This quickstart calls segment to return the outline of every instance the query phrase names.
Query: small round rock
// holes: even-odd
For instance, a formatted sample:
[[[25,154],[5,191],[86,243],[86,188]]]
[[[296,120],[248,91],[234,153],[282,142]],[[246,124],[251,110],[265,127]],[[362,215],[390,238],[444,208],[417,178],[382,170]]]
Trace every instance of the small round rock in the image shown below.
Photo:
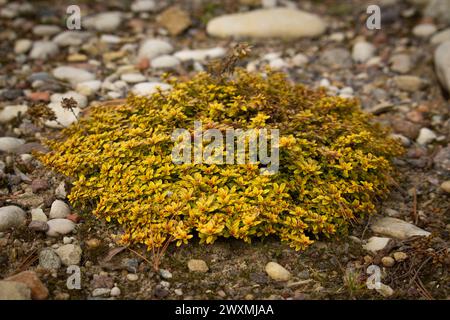
[[[408,255],[406,253],[402,252],[398,251],[400,252],[397,252],[393,253],[393,258],[394,256],[395,261],[400,262],[405,261],[408,257]]]
[[[127,278],[128,280],[133,282],[138,280],[139,279],[138,275],[133,273],[129,273],[128,275],[127,273]]]
[[[188,261],[188,265],[189,271],[194,272],[201,272],[203,273],[208,272],[209,268],[204,260],[198,259],[191,259]]]
[[[384,267],[390,267],[394,266],[395,262],[394,258],[387,256],[386,256],[382,258],[381,261]]]
[[[110,296],[115,297],[117,297],[121,295],[121,291],[120,288],[116,287],[114,287],[111,289]]]

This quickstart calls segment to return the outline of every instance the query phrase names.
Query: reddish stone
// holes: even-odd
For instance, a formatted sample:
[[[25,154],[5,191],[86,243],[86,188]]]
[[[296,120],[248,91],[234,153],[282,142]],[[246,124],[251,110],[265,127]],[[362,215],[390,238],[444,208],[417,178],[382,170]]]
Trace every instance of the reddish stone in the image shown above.
[[[31,296],[33,300],[43,300],[47,299],[49,294],[48,290],[38,277],[35,272],[31,271],[25,271],[7,278],[5,280],[9,281],[13,281],[22,283],[29,287],[31,291]]]
[[[149,68],[150,64],[150,63],[149,59],[145,58],[142,58],[138,63],[136,66],[139,70],[145,70]]]
[[[412,110],[406,114],[406,118],[411,121],[417,123],[419,123],[423,121],[423,114],[420,112],[416,110]]]
[[[82,219],[78,214],[74,213],[69,215],[65,218],[75,223],[79,223],[81,220]]]
[[[48,102],[50,99],[50,93],[45,91],[46,92],[34,92],[29,94],[28,97],[30,100],[35,101],[43,101]]]
[[[36,193],[47,190],[49,187],[48,183],[46,179],[39,179],[41,178],[33,180],[31,184],[32,192],[36,194]]]

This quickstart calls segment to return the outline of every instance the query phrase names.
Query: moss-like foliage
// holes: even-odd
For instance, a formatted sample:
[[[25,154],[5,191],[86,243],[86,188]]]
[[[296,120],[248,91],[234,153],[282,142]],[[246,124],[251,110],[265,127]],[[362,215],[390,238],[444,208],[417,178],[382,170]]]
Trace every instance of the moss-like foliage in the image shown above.
[[[212,243],[219,237],[232,237],[249,241],[253,238],[275,235],[296,249],[303,249],[320,236],[329,236],[347,231],[349,225],[363,215],[374,211],[376,199],[387,194],[392,167],[389,161],[403,149],[397,142],[389,138],[385,129],[371,123],[369,116],[361,112],[357,101],[328,96],[321,90],[313,91],[303,86],[290,83],[282,74],[270,72],[263,76],[238,70],[231,79],[217,79],[206,73],[201,73],[188,81],[171,80],[173,90],[157,93],[147,98],[131,96],[125,105],[117,107],[105,106],[96,107],[76,124],[63,130],[63,139],[47,141],[51,151],[39,159],[58,172],[75,179],[69,199],[73,204],[92,210],[96,216],[116,221],[124,227],[123,243],[144,243],[150,248],[159,246],[168,241],[184,243],[197,234],[202,242]],[[174,143],[170,137],[175,128],[194,128],[194,121],[202,121],[205,128],[217,128],[224,131],[228,128],[278,128],[280,132],[280,168],[278,174],[261,176],[258,164],[173,164],[171,154]]]

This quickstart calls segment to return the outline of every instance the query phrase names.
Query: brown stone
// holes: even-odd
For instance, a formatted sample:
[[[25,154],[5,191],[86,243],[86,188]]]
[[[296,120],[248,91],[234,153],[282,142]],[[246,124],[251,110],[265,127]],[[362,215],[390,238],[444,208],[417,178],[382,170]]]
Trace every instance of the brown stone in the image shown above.
[[[175,36],[181,33],[185,30],[190,26],[192,22],[188,13],[182,9],[178,6],[172,6],[164,11],[158,15],[156,19],[157,23],[168,30],[171,35]]]
[[[5,279],[7,281],[13,281],[22,283],[29,287],[31,291],[31,298],[34,300],[43,300],[47,299],[49,294],[48,290],[44,284],[39,279],[35,272],[31,271],[25,271],[18,274],[12,276]]]
[[[43,101],[48,102],[50,99],[50,93],[45,91],[46,92],[33,92],[28,95],[28,98],[33,101]]]

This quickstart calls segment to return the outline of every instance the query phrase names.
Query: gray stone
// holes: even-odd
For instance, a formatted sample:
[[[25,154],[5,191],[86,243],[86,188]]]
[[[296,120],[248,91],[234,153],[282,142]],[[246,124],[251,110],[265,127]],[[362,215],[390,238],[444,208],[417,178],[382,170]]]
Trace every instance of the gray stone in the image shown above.
[[[433,161],[437,169],[446,172],[450,172],[450,146],[446,146],[448,147],[443,148],[434,156]]]
[[[49,228],[47,222],[34,220],[33,222],[32,220],[28,226],[29,229],[36,232],[47,232]]]
[[[141,58],[146,58],[150,60],[162,55],[169,54],[173,51],[173,48],[171,44],[166,41],[158,39],[146,39],[141,45],[139,49],[138,56],[138,58],[143,59]]]
[[[20,115],[18,114],[25,114],[28,109],[28,105],[10,105],[12,106],[7,106],[3,108],[0,112],[0,123],[6,123],[14,119]]]
[[[158,89],[159,88],[164,91],[164,90],[168,90],[172,88],[170,85],[164,83],[154,82],[144,82],[142,83],[137,84],[132,88],[132,92],[136,95],[141,96],[148,96],[154,94]]]
[[[324,21],[316,15],[306,12],[289,8],[275,8],[271,9],[261,9],[248,12],[226,15],[215,18],[208,22],[207,27],[208,34],[218,37],[242,37],[265,38],[286,38],[315,37],[324,33],[326,29],[326,25]]]
[[[85,70],[69,66],[61,66],[54,69],[53,69],[52,73],[54,77],[58,79],[67,81],[74,85],[75,85],[82,82],[93,80],[95,79],[95,75]]]
[[[92,295],[94,297],[109,296],[111,292],[111,289],[105,288],[97,288],[93,290]]]
[[[393,79],[397,87],[401,90],[410,92],[414,92],[419,90],[423,88],[425,84],[424,83],[421,78],[417,77],[418,76],[406,75],[400,75],[402,76],[397,76]]]
[[[80,246],[72,244],[67,244],[62,246],[55,250],[56,254],[60,257],[62,263],[66,266],[74,265],[78,265],[80,263],[81,259],[82,251]]]
[[[0,137],[0,151],[9,152],[14,152],[14,150],[25,143],[25,140],[12,137]]]
[[[154,0],[137,0],[133,2],[131,6],[131,10],[134,12],[152,12],[156,10],[156,4]]]
[[[29,287],[23,283],[19,282],[11,281],[1,281],[0,279],[0,300],[30,300],[31,298],[31,291]]]
[[[61,266],[61,261],[59,257],[52,248],[47,248],[42,250],[39,254],[39,266],[44,269],[49,270],[58,270]]]
[[[359,41],[353,46],[352,55],[353,60],[358,63],[363,63],[367,62],[370,58],[372,58],[375,52],[376,48],[372,44],[365,41]]]
[[[374,222],[371,226],[372,231],[379,234],[398,239],[403,240],[413,236],[429,236],[431,232],[428,232],[412,224],[396,218],[388,217],[384,217]]]
[[[216,59],[225,56],[226,52],[226,50],[222,47],[213,47],[215,48],[203,49],[187,50],[183,50],[179,51],[174,54],[174,57],[182,61],[201,61],[199,62],[205,61],[209,59]]]
[[[346,68],[351,66],[352,64],[352,60],[351,55],[349,51],[343,48],[333,48],[335,49],[330,49],[326,50],[321,54],[320,58],[320,62],[326,66],[331,67],[335,67]]]
[[[84,31],[65,31],[55,36],[52,41],[62,47],[73,46],[79,46],[85,42],[88,38],[92,36],[90,33],[83,30]]]
[[[90,17],[86,18],[83,22],[84,26],[88,28],[94,29],[101,32],[112,32],[118,29],[122,22],[123,16],[121,12],[103,12],[105,13],[100,13]]]
[[[16,206],[11,205],[11,206],[0,207],[0,232],[6,231],[7,230],[11,228],[15,228],[19,227],[25,223],[26,219],[26,215],[25,211],[20,208]]]
[[[61,218],[66,218],[71,212],[69,207],[66,203],[61,200],[56,200],[52,203],[49,215],[50,220],[51,219]]]
[[[406,54],[397,54],[393,56],[392,56],[390,60],[391,66],[391,70],[395,72],[402,73],[402,74],[407,73],[411,70],[412,64],[412,62],[410,56]]]
[[[164,55],[156,58],[151,61],[151,67],[157,69],[167,69],[174,68],[180,65],[180,61],[175,57],[170,55]]]
[[[33,44],[34,43],[30,40],[28,39],[20,39],[15,42],[14,51],[17,54],[23,54],[29,51]]]
[[[363,248],[368,251],[374,252],[382,250],[386,247],[391,239],[390,238],[382,237],[371,237],[371,239],[370,237],[365,245],[363,245]]]
[[[447,41],[440,44],[437,48],[434,54],[434,61],[436,73],[441,84],[449,93],[450,91],[450,41]]]
[[[52,237],[56,237],[61,235],[65,235],[70,233],[74,230],[75,226],[75,225],[72,221],[65,219],[54,219],[47,222],[49,226],[49,230],[47,231],[47,235]]]
[[[47,59],[53,57],[59,53],[59,49],[57,45],[54,43],[50,41],[38,41],[34,42],[33,46],[29,55],[31,59],[40,59],[42,60]]]
[[[433,24],[425,23],[417,25],[413,29],[413,34],[417,37],[419,37],[424,38],[429,37],[437,31],[437,29],[435,25]]]
[[[38,36],[52,36],[60,32],[61,30],[61,28],[55,25],[37,25],[33,27],[33,33]]]
[[[448,41],[450,41],[450,28],[448,28],[439,32],[434,35],[433,36],[430,41],[433,44],[439,44]]]

